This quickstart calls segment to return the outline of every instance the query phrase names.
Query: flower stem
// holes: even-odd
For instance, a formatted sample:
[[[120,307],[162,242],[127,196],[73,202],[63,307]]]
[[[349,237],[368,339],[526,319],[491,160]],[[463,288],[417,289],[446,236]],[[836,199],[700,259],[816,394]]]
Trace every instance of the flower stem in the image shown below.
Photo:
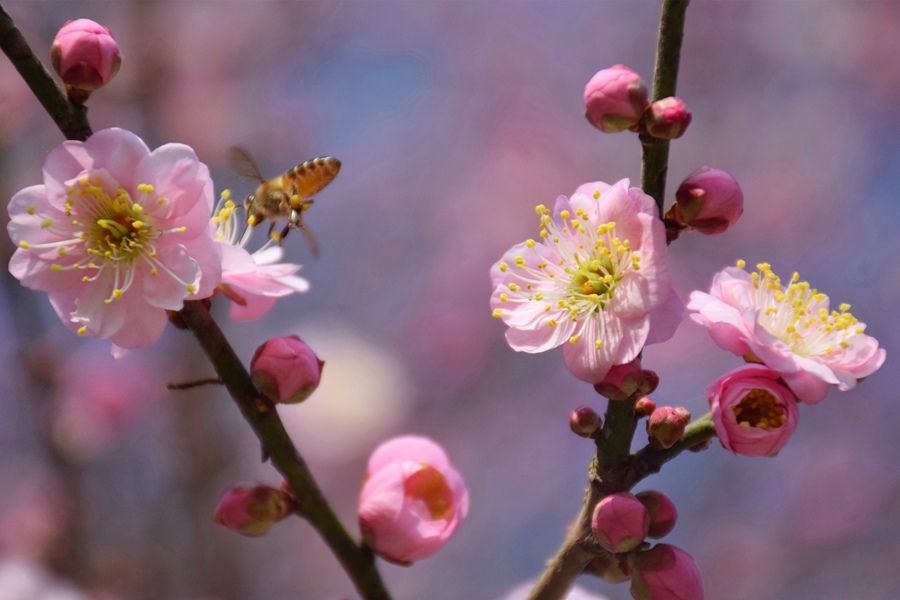
[[[594,506],[602,498],[613,493],[626,491],[643,478],[660,470],[661,466],[684,450],[711,438],[715,434],[711,419],[707,416],[688,426],[682,439],[668,450],[655,450],[649,447],[630,455],[630,447],[637,424],[634,412],[636,396],[623,401],[609,401],[603,429],[597,440],[597,455],[590,472],[590,486],[576,524],[571,527],[561,548],[551,561],[527,600],[562,600],[584,569],[599,552],[592,540],[590,525]],[[663,0],[653,84],[652,102],[675,94],[686,10],[689,0]],[[641,186],[643,191],[654,198],[662,219],[668,158],[669,140],[642,135],[642,163]]]
[[[257,388],[244,366],[205,307],[199,302],[189,300],[179,314],[197,339],[243,415],[261,443],[263,454],[284,477],[297,499],[297,512],[312,524],[338,559],[351,578],[358,592],[367,600],[391,600],[376,568],[372,553],[355,543],[328,504],[305,462],[294,446],[285,429],[275,408]]]
[[[87,117],[87,107],[72,104],[44,66],[35,55],[8,13],[0,6],[0,47],[7,56],[66,138],[70,140],[86,140],[92,133]]]
[[[661,15],[651,101],[675,95],[682,40],[684,28],[685,16],[689,0],[664,0]],[[642,149],[642,162],[641,185],[643,191],[655,199],[662,219],[664,201],[669,145],[670,140],[654,138],[644,133],[641,137]]]

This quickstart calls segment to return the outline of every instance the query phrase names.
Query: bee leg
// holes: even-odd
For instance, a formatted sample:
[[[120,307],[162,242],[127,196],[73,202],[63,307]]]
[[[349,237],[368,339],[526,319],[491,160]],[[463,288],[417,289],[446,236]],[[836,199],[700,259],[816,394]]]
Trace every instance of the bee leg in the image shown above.
[[[291,228],[291,223],[289,222],[282,230],[280,233],[279,242],[279,246],[281,246],[284,238],[287,236]]]

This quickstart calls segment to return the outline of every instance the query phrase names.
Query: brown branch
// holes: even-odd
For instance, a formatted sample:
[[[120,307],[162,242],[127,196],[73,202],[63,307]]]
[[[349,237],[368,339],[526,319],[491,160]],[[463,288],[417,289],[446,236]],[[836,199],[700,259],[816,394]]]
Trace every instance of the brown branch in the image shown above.
[[[686,9],[690,0],[664,0],[661,15],[651,102],[675,95]],[[670,140],[654,138],[642,133],[641,137],[642,149],[642,162],[641,185],[643,191],[655,199],[662,219],[664,201]]]
[[[92,133],[87,117],[87,107],[73,105],[41,62],[35,55],[8,13],[0,5],[0,47],[7,56],[66,138],[70,140],[86,140]]]
[[[348,573],[358,591],[365,600],[391,600],[376,568],[373,554],[366,548],[356,544],[328,504],[305,462],[296,450],[272,404],[255,386],[243,365],[204,305],[197,301],[187,301],[179,314],[197,339],[222,380],[209,381],[224,384],[261,443],[264,455],[284,477],[297,499],[297,512],[312,524]],[[0,46],[67,139],[84,141],[92,134],[86,115],[86,109],[71,103],[30,48],[8,13],[0,5]]]
[[[312,524],[348,573],[361,596],[367,600],[391,600],[376,568],[371,552],[355,543],[328,504],[305,462],[299,454],[288,435],[274,406],[256,387],[244,366],[203,304],[197,301],[187,301],[179,314],[197,339],[243,415],[261,443],[263,454],[284,477],[297,499],[297,512]]]

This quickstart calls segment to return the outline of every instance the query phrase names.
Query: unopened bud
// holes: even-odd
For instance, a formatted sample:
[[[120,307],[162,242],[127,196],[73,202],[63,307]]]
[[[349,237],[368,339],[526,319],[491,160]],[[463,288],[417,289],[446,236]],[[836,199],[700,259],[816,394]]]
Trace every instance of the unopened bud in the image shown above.
[[[596,506],[593,515],[591,525],[592,531],[599,545],[609,552],[616,553],[628,552],[638,547],[645,540],[649,528],[650,516],[643,504],[630,493],[617,493],[603,498]]]
[[[702,579],[699,570],[691,556],[679,548],[666,544],[658,544],[648,550],[630,555],[630,563],[632,580],[630,592],[634,600],[703,600],[704,596]]]
[[[293,510],[294,504],[293,497],[285,491],[262,485],[242,484],[231,488],[223,495],[215,511],[214,518],[215,522],[244,536],[257,537],[265,535],[274,523],[286,517]]]
[[[591,407],[581,406],[576,409],[570,414],[569,421],[570,427],[573,432],[579,436],[587,438],[591,437],[598,431],[602,424],[601,418]]]
[[[680,224],[708,235],[721,234],[737,221],[743,211],[743,193],[737,181],[725,171],[704,166],[690,174],[682,183],[676,192],[676,203],[673,213],[675,220]]]
[[[640,76],[630,69],[621,65],[617,65],[600,71],[594,75],[585,87],[584,99],[587,119],[597,128],[604,132],[612,133],[635,127],[638,123],[649,105],[648,93],[646,85]]]
[[[655,371],[649,370],[643,370],[643,380],[638,390],[643,394],[646,395],[652,394],[657,388],[659,384],[659,376]]]
[[[644,505],[650,515],[650,524],[648,532],[648,537],[658,539],[663,537],[672,531],[677,521],[677,511],[674,504],[666,494],[658,491],[648,490],[636,494],[636,498]]]
[[[83,103],[92,91],[106,84],[117,72],[121,63],[121,56],[118,45],[108,29],[97,23],[88,19],[80,19],[67,22],[58,32],[51,47],[51,61],[55,70],[61,77],[71,100],[78,103]]]
[[[635,405],[635,415],[638,419],[650,416],[656,409],[656,403],[650,398],[645,396],[640,398]]]
[[[594,385],[595,390],[599,394],[611,400],[625,400],[638,391],[644,380],[644,372],[641,367],[640,359],[636,359],[628,363],[613,366],[601,382]]]
[[[675,139],[681,137],[691,122],[692,116],[683,101],[676,97],[668,97],[654,102],[648,110],[645,118],[647,131],[652,137],[666,139]]]
[[[306,344],[296,336],[272,338],[257,349],[251,361],[251,377],[269,399],[277,403],[298,403],[309,397],[318,386],[324,364]]]
[[[656,408],[651,415],[647,423],[647,431],[650,445],[657,449],[666,449],[675,444],[682,436],[686,426],[690,420],[690,414],[683,408],[677,409],[668,406]]]

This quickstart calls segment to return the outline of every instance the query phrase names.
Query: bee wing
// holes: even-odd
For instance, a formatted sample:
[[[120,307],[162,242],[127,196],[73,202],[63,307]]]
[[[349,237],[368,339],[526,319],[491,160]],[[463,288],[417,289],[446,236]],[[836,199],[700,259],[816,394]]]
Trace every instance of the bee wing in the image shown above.
[[[309,247],[314,258],[318,259],[319,253],[317,239],[308,226],[300,220],[298,227],[303,235],[306,242]]]
[[[260,182],[265,181],[261,174],[255,161],[247,150],[239,146],[233,146],[228,149],[228,161],[232,168],[240,175]]]
[[[286,236],[291,229],[296,229],[300,230],[304,238],[312,253],[314,258],[318,258],[319,254],[317,239],[310,229],[302,219],[298,210],[293,210],[291,219],[282,231],[281,236],[282,240]]]

